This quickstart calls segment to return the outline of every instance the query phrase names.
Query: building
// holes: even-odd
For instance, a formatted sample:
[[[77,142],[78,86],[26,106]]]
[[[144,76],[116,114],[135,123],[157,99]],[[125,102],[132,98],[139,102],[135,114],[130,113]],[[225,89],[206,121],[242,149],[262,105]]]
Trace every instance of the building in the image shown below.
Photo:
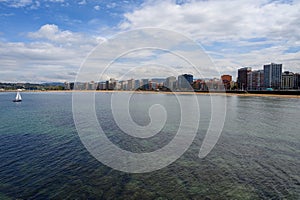
[[[246,67],[238,69],[238,77],[237,79],[238,89],[242,90],[246,90],[248,86],[248,82],[247,84],[248,78],[248,73],[252,71],[251,67]]]
[[[74,88],[74,83],[72,82],[65,82],[64,85],[65,90],[73,90]]]
[[[210,79],[206,81],[205,82],[206,86],[208,90],[213,91],[224,90],[224,86],[222,80],[221,80],[217,78],[212,78],[214,79]]]
[[[282,64],[280,64],[270,63],[272,64],[264,65],[264,86],[266,89],[269,88],[276,89],[280,89],[281,85],[282,77]]]
[[[262,70],[255,70],[257,71],[252,71],[247,74],[247,90],[263,90],[264,86],[264,71]]]
[[[106,81],[106,90],[112,90],[117,89],[116,86],[117,86],[117,82],[114,78],[110,78],[110,80],[108,81]]]
[[[106,90],[106,82],[99,82],[98,84],[99,90]]]
[[[97,84],[93,81],[89,82],[86,82],[85,85],[85,90],[96,90],[97,86]]]
[[[178,78],[178,89],[181,90],[190,90],[192,89],[191,85],[193,82],[193,75],[189,74],[182,74],[184,75],[179,75]]]
[[[75,90],[85,90],[86,88],[86,83],[80,82],[76,82],[74,86]]]
[[[288,71],[284,71],[286,72],[282,73],[282,76],[281,89],[287,90],[289,89],[293,89],[294,87],[294,73]]]
[[[167,80],[164,78],[152,78],[151,81],[156,83],[160,85],[161,85]]]
[[[231,87],[230,87],[232,80],[232,76],[230,75],[223,75],[222,74],[221,79],[223,83],[225,91],[226,90],[230,90]]]
[[[140,80],[135,80],[134,87],[135,91],[136,90],[140,88]]]
[[[159,90],[164,84],[166,80],[165,78],[152,78],[150,82],[149,81],[150,85],[149,86],[150,90]]]
[[[141,88],[144,90],[149,90],[149,79],[142,79],[142,84]]]
[[[294,76],[294,87],[292,88],[296,89],[300,89],[300,74],[299,73],[295,73]]]
[[[149,80],[149,90],[157,90],[159,85],[158,83],[151,80],[150,82]]]
[[[135,80],[133,79],[131,79],[127,81],[127,90],[134,90],[135,86]]]
[[[208,91],[208,89],[206,85],[205,80],[200,79],[196,79],[198,80],[195,80],[192,84],[193,89],[196,91]]]
[[[121,80],[121,81],[118,82],[118,84],[117,88],[120,90],[126,90],[127,88],[127,86],[126,81]]]
[[[165,87],[166,87],[170,90],[172,91],[176,89],[176,77],[174,76],[169,76],[171,77],[167,77],[165,83]]]

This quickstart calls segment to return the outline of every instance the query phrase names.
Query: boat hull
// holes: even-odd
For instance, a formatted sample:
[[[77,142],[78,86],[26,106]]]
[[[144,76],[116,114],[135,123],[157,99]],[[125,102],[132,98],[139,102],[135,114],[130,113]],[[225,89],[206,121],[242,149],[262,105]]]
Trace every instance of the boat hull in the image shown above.
[[[13,102],[21,102],[23,100],[13,100]]]

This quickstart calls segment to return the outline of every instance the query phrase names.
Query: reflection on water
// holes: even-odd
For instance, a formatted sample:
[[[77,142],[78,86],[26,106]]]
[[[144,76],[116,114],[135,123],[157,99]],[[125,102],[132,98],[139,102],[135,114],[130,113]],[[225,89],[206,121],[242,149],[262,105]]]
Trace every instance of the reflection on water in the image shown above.
[[[207,129],[210,116],[210,100],[208,96],[199,95],[201,118],[199,130],[196,139],[187,152],[179,159],[168,167],[151,173],[141,174],[128,174],[113,170],[96,161],[86,150],[81,143],[74,127],[71,105],[72,98],[71,94],[57,93],[23,93],[24,101],[19,104],[12,103],[13,93],[0,93],[0,101],[1,109],[0,122],[0,199],[133,199],[286,199],[300,199],[300,194],[300,148],[299,99],[294,99],[263,97],[227,97],[227,115],[224,129],[218,143],[210,154],[204,159],[198,159],[199,148]],[[172,95],[150,94],[140,94],[132,98],[133,103],[130,108],[133,120],[142,125],[149,123],[147,108],[152,103],[159,103],[165,106],[168,113],[168,120],[166,125],[160,133],[148,140],[129,137],[123,134],[114,123],[110,109],[110,93],[98,93],[96,98],[98,119],[110,139],[116,144],[125,149],[138,152],[152,151],[165,145],[173,138],[178,126],[180,111],[177,104]],[[220,102],[224,98],[220,96]]]

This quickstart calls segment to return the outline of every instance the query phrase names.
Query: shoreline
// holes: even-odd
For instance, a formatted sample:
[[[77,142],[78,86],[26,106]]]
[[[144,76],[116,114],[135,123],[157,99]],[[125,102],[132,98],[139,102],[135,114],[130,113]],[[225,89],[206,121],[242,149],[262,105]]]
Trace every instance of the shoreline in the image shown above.
[[[196,95],[207,95],[205,96],[211,95],[222,96],[226,96],[233,97],[231,96],[246,97],[269,97],[288,98],[300,98],[300,95],[283,94],[279,94],[255,93],[250,93],[230,92],[214,92],[216,91],[208,92],[196,92],[186,91],[188,92],[182,91],[175,92],[159,91],[132,91],[112,90],[46,90],[48,91],[40,90],[25,90],[20,92],[25,93],[65,93],[82,92],[86,92],[107,93],[126,93],[147,94],[168,94],[191,95],[195,94]],[[16,90],[7,90],[3,91],[0,91],[0,93],[11,92],[16,92]]]

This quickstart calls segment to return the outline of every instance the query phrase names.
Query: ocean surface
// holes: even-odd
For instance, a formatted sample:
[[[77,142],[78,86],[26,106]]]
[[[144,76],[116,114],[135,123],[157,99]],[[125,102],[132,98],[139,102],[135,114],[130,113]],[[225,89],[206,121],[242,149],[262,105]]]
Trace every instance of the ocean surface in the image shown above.
[[[0,95],[0,199],[182,199],[300,199],[300,99],[270,97],[222,96],[215,97],[221,102],[226,100],[227,104],[226,118],[222,134],[213,150],[203,160],[198,157],[199,149],[203,141],[210,119],[210,97],[203,95],[196,96],[200,102],[201,112],[199,127],[196,138],[190,147],[180,158],[170,165],[154,172],[134,174],[117,171],[99,162],[89,153],[81,142],[74,123],[72,111],[72,94],[63,92],[21,93],[23,101],[19,103],[12,103],[15,93],[2,93]],[[146,139],[137,139],[122,133],[115,122],[110,107],[110,98],[113,93],[96,93],[96,111],[99,122],[109,139],[121,148],[135,152],[150,152],[162,147],[171,141],[179,126],[180,118],[179,103],[174,99],[174,95],[160,94],[136,94],[131,100],[130,108],[132,117],[137,124],[146,125],[150,122],[148,107],[155,103],[165,106],[168,117],[166,124],[162,131],[153,137]],[[189,95],[184,96],[188,101]]]

